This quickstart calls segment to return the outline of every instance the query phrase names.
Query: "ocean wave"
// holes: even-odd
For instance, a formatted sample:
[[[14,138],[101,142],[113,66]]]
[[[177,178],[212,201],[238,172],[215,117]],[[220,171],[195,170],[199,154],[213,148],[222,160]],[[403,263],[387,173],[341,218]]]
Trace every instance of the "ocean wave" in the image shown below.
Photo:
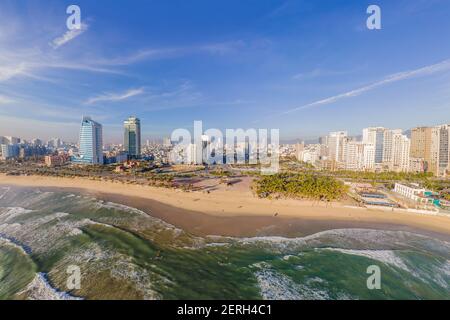
[[[178,228],[173,225],[151,215],[151,213],[148,213],[136,208],[121,204],[112,202],[105,202],[101,200],[96,200],[93,205],[98,209],[102,209],[115,210],[135,214],[146,219],[145,222],[149,222],[150,221],[152,225],[167,230],[171,230],[174,234],[174,236],[179,236],[185,233],[182,229]],[[136,228],[139,229],[139,225],[135,225]],[[139,220],[138,223],[142,223],[142,220]],[[126,219],[131,223],[130,219]],[[148,227],[148,224],[144,224],[144,225]]]
[[[28,208],[33,208],[36,204],[41,203],[48,203],[52,201],[50,198],[54,196],[55,192],[49,191],[41,191],[39,189],[28,192],[21,194],[20,205],[20,206]]]
[[[76,195],[74,194],[69,194],[64,196],[63,195],[62,199],[66,199],[76,197]]]
[[[0,244],[4,245],[5,246],[9,246],[19,250],[23,255],[28,255],[29,253],[28,251],[27,253],[26,247],[23,246],[8,238],[4,237],[0,234]]]
[[[115,210],[128,212],[133,213],[144,216],[148,216],[149,215],[145,212],[136,208],[112,202],[105,202],[101,200],[97,200],[95,203],[98,208],[110,209]]]
[[[33,210],[26,209],[22,207],[4,207],[0,208],[0,221],[6,222],[13,219],[26,214],[33,212]]]
[[[65,270],[68,265],[77,265],[82,269],[85,276],[96,279],[99,274],[107,272],[111,278],[128,283],[132,284],[136,290],[141,294],[144,299],[149,300],[157,300],[162,298],[154,289],[154,281],[158,281],[158,288],[161,289],[161,285],[167,284],[171,284],[170,280],[145,268],[134,263],[133,258],[120,253],[113,249],[105,247],[96,243],[91,243],[81,248],[77,248],[73,250],[61,260],[57,264],[52,272],[53,277],[59,277],[57,270]]]
[[[324,248],[323,250],[334,251],[346,254],[364,257],[379,261],[385,264],[394,266],[408,272],[412,272],[411,271],[399,256],[397,256],[395,252],[391,250],[354,250],[350,249],[330,248]]]
[[[443,288],[448,289],[450,288],[450,260],[446,260],[444,263],[438,266],[434,266],[434,271],[431,275],[432,279],[435,283]]]
[[[47,278],[46,273],[37,273],[35,277],[32,281],[22,292],[18,293],[18,295],[25,295],[28,300],[82,300],[82,298],[75,297],[66,292],[60,291],[52,287]]]
[[[365,229],[333,229],[320,232],[303,237],[291,238],[271,236],[244,238],[224,238],[235,243],[246,246],[250,245],[257,246],[262,246],[268,249],[284,252],[301,251],[305,249],[322,248],[328,247],[342,249],[360,249],[373,250],[422,249],[425,251],[435,251],[440,254],[445,253],[447,248],[450,253],[450,243],[443,240],[436,239],[426,236],[404,231],[392,231]]]
[[[19,243],[26,244],[26,247],[36,253],[42,253],[52,249],[56,249],[64,245],[67,237],[77,236],[82,234],[81,227],[95,223],[88,219],[78,220],[71,219],[69,213],[64,212],[60,212],[44,215],[36,210],[36,216],[31,215],[30,212],[35,213],[35,211],[26,210],[16,208],[13,210],[9,210],[7,216],[0,214],[0,236],[1,234],[10,239],[14,239]],[[29,214],[24,220],[23,213]],[[22,218],[16,222],[17,218]]]
[[[0,200],[10,191],[10,187],[0,187]]]
[[[262,268],[262,264],[256,264],[255,266],[262,269],[255,272],[255,276],[257,280],[261,295],[264,300],[326,300],[331,298],[326,291],[312,288],[312,287],[302,284],[297,284],[289,277],[269,268]]]

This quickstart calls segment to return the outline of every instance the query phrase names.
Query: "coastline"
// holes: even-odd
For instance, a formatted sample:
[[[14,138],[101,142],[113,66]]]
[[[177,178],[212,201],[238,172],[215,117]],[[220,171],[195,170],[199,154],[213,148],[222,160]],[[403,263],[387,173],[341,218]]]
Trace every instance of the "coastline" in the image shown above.
[[[347,228],[360,228],[415,232],[450,241],[450,217],[442,216],[433,216],[407,212],[393,212],[376,209],[352,208],[339,203],[326,204],[303,200],[281,199],[277,200],[259,199],[253,196],[251,190],[234,187],[223,190],[215,190],[209,193],[201,191],[185,192],[180,190],[147,186],[123,184],[119,182],[91,180],[84,178],[69,178],[34,176],[8,176],[0,173],[0,185],[35,188],[35,187],[52,189],[62,191],[88,193],[102,200],[114,202],[137,208],[196,235],[217,235],[242,237],[262,235],[304,236],[325,230]]]

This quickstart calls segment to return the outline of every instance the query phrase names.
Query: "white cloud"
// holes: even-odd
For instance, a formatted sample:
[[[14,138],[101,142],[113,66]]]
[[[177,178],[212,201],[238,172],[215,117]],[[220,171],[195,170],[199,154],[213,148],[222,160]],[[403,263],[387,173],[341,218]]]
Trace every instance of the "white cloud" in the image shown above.
[[[57,38],[52,41],[51,46],[56,49],[62,46],[71,41],[82,34],[83,33],[88,30],[88,25],[83,23],[82,23],[80,29],[75,29],[69,30],[66,32],[61,36]]]
[[[6,104],[13,103],[14,101],[14,100],[6,96],[0,95],[0,104]]]
[[[333,103],[343,99],[358,96],[368,91],[370,91],[379,87],[400,81],[416,77],[431,75],[435,73],[450,70],[450,59],[442,62],[417,69],[398,73],[390,75],[381,80],[360,88],[317,101],[295,108],[285,111],[281,114],[287,114],[295,112],[301,110],[309,108],[316,107]]]
[[[138,88],[140,89],[131,89],[123,93],[107,93],[94,97],[90,98],[84,103],[90,105],[100,102],[113,102],[125,100],[130,98],[144,93],[144,89],[142,88]]]
[[[135,53],[122,57],[98,59],[95,63],[100,65],[117,66],[128,65],[141,62],[142,61],[167,59],[174,58],[191,54],[201,53],[205,53],[213,55],[217,54],[221,55],[229,53],[236,52],[246,46],[242,40],[237,41],[222,42],[214,43],[210,43],[199,45],[181,47],[153,48],[141,50]]]
[[[26,67],[24,63],[18,63],[20,64],[10,65],[0,65],[0,81],[5,81],[20,75],[25,75]]]
[[[355,70],[340,71],[330,70],[326,70],[319,68],[317,68],[307,72],[295,74],[292,78],[294,80],[299,80],[312,79],[322,77],[326,77],[343,75],[352,73]]]

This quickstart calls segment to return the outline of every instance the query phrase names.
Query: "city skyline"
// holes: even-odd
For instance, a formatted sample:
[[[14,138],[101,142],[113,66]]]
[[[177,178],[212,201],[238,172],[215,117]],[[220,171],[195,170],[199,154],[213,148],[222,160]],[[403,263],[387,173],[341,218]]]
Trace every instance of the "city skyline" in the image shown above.
[[[71,3],[51,1],[27,3],[12,1],[1,3],[0,115],[0,135],[14,135],[16,130],[25,138],[41,137],[45,139],[57,136],[69,141],[76,140],[80,115],[89,114],[104,125],[106,144],[122,141],[122,120],[135,113],[141,118],[143,140],[167,136],[176,128],[190,128],[194,120],[202,120],[208,128],[280,128],[281,140],[308,139],[343,129],[354,135],[369,126],[399,127],[404,130],[423,125],[436,125],[450,119],[450,45],[437,30],[446,30],[450,27],[449,4],[444,1],[419,1],[377,2],[382,11],[382,30],[368,30],[365,26],[369,1],[362,1],[305,3],[300,1],[247,2],[209,3],[205,1],[169,7],[161,2],[137,2],[124,14],[117,3],[102,5],[80,0],[82,29],[74,33],[66,29],[66,8]],[[233,12],[233,21],[226,19]],[[424,27],[421,20],[431,25]]]
[[[325,136],[318,137],[317,142],[298,141],[292,150],[293,143],[279,145],[278,134],[267,146],[265,138],[260,139],[254,129],[246,132],[241,130],[227,132],[225,141],[223,135],[215,129],[202,129],[201,122],[194,125],[194,137],[196,130],[201,130],[201,153],[195,153],[199,143],[194,139],[188,142],[183,134],[181,143],[176,142],[180,132],[171,137],[174,141],[163,139],[162,148],[157,153],[169,151],[163,149],[169,147],[171,154],[164,157],[166,163],[189,163],[194,164],[213,163],[225,161],[221,154],[227,153],[227,162],[231,153],[236,161],[236,151],[243,152],[242,159],[250,160],[252,156],[256,159],[263,154],[266,147],[277,148],[277,155],[286,156],[294,156],[300,161],[314,166],[333,170],[340,169],[360,171],[430,172],[439,176],[445,176],[449,168],[450,124],[445,124],[429,127],[413,127],[408,134],[403,129],[380,127],[367,127],[362,130],[362,135],[355,136],[349,135],[347,131],[330,132]],[[154,159],[154,150],[149,153],[148,139],[144,154],[141,153],[141,125],[139,117],[131,116],[123,122],[124,144],[114,145],[103,144],[103,125],[84,115],[82,119],[78,144],[67,144],[58,138],[54,138],[45,143],[37,137],[30,142],[14,136],[0,136],[0,159],[7,160],[47,154],[54,154],[45,158],[46,163],[64,163],[70,159],[73,163],[98,164],[121,162],[125,159],[139,159],[143,156]],[[250,151],[246,144],[256,146],[256,150]],[[231,145],[227,142],[229,137],[233,141]],[[222,150],[219,155],[215,155],[218,149]],[[276,156],[274,161],[278,162],[280,157]],[[213,136],[208,136],[208,131]]]
[[[382,124],[370,125],[363,128],[358,132],[352,132],[343,127],[341,130],[333,131],[327,128],[322,128],[324,133],[316,136],[300,137],[289,139],[284,139],[280,138],[280,143],[285,144],[293,144],[301,142],[304,142],[308,144],[314,144],[322,138],[329,135],[330,133],[339,132],[345,132],[348,137],[358,138],[361,142],[364,138],[364,130],[370,128],[389,128]],[[56,139],[72,144],[79,144],[79,137],[80,123],[79,121],[76,136],[72,139],[61,139],[61,137],[50,135],[46,138],[39,136],[24,136],[19,133],[7,134],[0,134],[0,137],[7,137],[18,138],[22,141],[33,142],[33,140],[50,142]],[[130,116],[121,121],[121,137],[114,140],[109,139],[107,130],[103,137],[103,146],[112,145],[124,145],[124,138],[125,122],[132,118],[136,118],[139,122],[139,127],[146,126],[141,124],[140,117]],[[442,121],[437,123],[417,125],[409,128],[401,128],[398,126],[389,127],[390,129],[401,130],[401,132],[410,136],[413,129],[430,128],[449,123],[450,126],[450,122]],[[166,135],[156,136],[145,136],[141,134],[141,147],[148,142],[158,142],[162,143],[171,136],[171,132]],[[192,131],[193,125],[182,128]],[[80,118],[82,123],[84,118],[92,118],[89,116],[84,116]],[[247,128],[232,128],[235,129],[249,129]],[[104,128],[104,126],[101,122],[102,127]]]

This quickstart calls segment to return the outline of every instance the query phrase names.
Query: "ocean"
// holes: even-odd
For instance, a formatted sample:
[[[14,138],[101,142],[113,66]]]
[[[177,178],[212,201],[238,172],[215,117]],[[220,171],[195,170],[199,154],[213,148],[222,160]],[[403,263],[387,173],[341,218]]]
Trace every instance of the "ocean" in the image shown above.
[[[450,299],[450,242],[431,237],[404,231],[386,231],[350,228],[324,231],[304,237],[291,238],[270,236],[242,238],[218,236],[196,236],[152,216],[152,212],[144,212],[135,208],[99,199],[89,195],[67,192],[2,186],[0,190],[0,299],[278,299],[282,300],[343,299]],[[380,273],[380,289],[369,289],[367,283],[369,266],[378,266]],[[68,287],[69,269],[74,266],[80,269],[80,288]]]

